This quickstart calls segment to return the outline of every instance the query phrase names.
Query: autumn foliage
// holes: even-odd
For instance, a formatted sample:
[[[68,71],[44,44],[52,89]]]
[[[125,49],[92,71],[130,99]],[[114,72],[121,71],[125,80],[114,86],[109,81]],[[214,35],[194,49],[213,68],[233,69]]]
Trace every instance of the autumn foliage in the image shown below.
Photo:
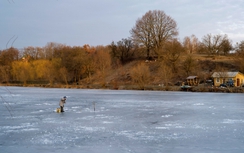
[[[244,40],[232,47],[231,41],[227,35],[219,35],[206,34],[201,41],[195,36],[186,36],[182,42],[177,38],[178,30],[176,21],[162,11],[156,10],[148,12],[136,21],[135,26],[130,30],[131,37],[122,39],[117,42],[113,42],[105,46],[91,46],[87,43],[82,46],[69,46],[62,44],[52,42],[43,47],[37,47],[29,46],[22,49],[18,49],[13,47],[2,50],[0,50],[0,83],[20,83],[26,85],[30,83],[39,83],[52,85],[57,84],[62,84],[66,85],[73,84],[86,84],[88,88],[90,84],[100,84],[103,88],[109,84],[119,85],[131,83],[141,89],[145,89],[145,86],[152,84],[163,84],[168,86],[179,80],[183,80],[189,75],[198,75],[206,80],[215,69],[226,66],[227,69],[238,71],[244,73]],[[227,61],[217,61],[221,57],[226,57]],[[234,51],[236,54],[229,54]]]

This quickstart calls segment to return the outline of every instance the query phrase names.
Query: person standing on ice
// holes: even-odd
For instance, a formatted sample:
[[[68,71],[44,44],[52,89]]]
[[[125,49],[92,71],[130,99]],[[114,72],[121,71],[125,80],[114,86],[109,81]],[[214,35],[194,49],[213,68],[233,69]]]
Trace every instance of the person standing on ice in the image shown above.
[[[62,97],[64,98],[61,98],[59,105],[60,105],[61,112],[64,112],[63,107],[64,107],[64,103],[66,103],[66,96]]]

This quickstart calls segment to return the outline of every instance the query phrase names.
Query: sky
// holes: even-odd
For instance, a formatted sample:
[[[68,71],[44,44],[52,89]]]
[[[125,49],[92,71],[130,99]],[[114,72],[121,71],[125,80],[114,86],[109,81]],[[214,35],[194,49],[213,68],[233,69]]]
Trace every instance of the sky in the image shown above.
[[[141,18],[144,14],[150,10],[159,10],[164,11],[166,15],[171,16],[177,23],[179,34],[178,38],[182,41],[184,37],[194,35],[201,41],[203,36],[209,34],[227,34],[233,44],[244,40],[244,0],[203,0],[199,1],[195,0],[0,0],[0,50],[8,48],[12,46],[19,49],[30,46],[37,47],[44,47],[47,43],[52,42],[64,44],[70,46],[82,46],[87,43],[91,46],[108,45],[113,41],[117,42],[124,38],[131,37],[130,31],[135,25],[137,19]]]

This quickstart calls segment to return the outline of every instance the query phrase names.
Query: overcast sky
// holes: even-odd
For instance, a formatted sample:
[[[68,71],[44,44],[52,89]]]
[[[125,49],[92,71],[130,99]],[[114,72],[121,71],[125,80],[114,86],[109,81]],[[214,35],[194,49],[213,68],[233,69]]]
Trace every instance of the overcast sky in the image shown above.
[[[130,37],[130,31],[135,24],[136,20],[144,15],[148,10],[161,10],[174,19],[177,23],[179,31],[179,39],[182,40],[185,36],[196,35],[200,41],[205,34],[227,34],[230,39],[235,43],[244,40],[244,0],[159,0],[0,0],[0,49],[5,49],[12,46],[18,48],[22,48],[30,46],[39,47],[43,47],[49,42],[53,42],[60,43],[71,46],[82,46],[87,43],[92,46],[103,45],[107,45],[114,41],[116,42],[124,38]]]

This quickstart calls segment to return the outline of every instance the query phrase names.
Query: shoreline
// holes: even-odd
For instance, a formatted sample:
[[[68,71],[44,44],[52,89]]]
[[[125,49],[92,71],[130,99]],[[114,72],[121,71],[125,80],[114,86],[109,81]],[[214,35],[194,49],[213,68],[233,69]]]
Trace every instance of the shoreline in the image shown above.
[[[25,85],[21,84],[0,84],[0,86],[5,86],[5,87],[9,86],[24,87],[32,87],[49,88],[53,88],[80,89],[99,89],[118,90],[136,90],[155,91],[173,91],[192,92],[207,92],[226,93],[244,93],[244,88],[242,87],[235,87],[221,88],[217,87],[201,86],[192,86],[191,88],[185,89],[181,88],[181,86],[164,86],[152,85],[148,85],[143,88],[140,88],[136,85],[122,85],[114,87],[115,86],[110,85],[106,85],[104,86],[96,84],[79,85],[71,84],[72,85],[56,84],[52,85],[48,84],[29,84]]]

